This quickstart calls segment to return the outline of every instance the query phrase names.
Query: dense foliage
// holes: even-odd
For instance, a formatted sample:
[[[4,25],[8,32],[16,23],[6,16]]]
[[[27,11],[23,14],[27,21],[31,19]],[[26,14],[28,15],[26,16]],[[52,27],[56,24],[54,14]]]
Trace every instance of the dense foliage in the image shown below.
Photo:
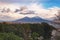
[[[13,24],[15,23],[10,23],[10,24],[6,22],[2,22],[4,23],[0,23],[0,39],[2,40],[6,40],[4,39],[9,40],[7,39],[12,40],[24,40],[22,39],[27,40],[38,40],[38,37],[42,36],[44,39],[42,40],[46,39],[51,38],[52,35],[51,34],[52,30],[55,29],[54,27],[48,24],[43,22],[44,23],[33,23],[35,24],[27,23],[23,24],[25,23],[21,24],[22,23]]]
[[[0,33],[0,40],[24,40],[20,37],[19,37],[16,35],[12,33]]]

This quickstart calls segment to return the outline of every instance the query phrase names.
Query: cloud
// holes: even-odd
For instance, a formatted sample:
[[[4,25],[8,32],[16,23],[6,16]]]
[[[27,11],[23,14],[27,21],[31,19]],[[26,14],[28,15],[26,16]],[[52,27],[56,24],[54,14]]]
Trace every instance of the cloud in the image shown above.
[[[0,0],[0,2],[7,3],[37,3],[35,2],[39,3],[42,2],[43,3],[44,2],[48,2],[52,0]]]
[[[29,11],[30,10],[33,10],[36,14],[35,15],[40,17],[49,19],[50,18],[55,17],[55,13],[56,15],[57,13],[60,8],[56,7],[52,7],[52,8],[45,9],[42,4],[32,4],[28,6]]]
[[[52,7],[47,9],[46,10],[42,4],[32,3],[28,5],[23,5],[25,4],[21,5],[17,5],[17,6],[14,4],[5,4],[1,6],[0,4],[0,9],[5,8],[3,7],[8,8],[10,8],[12,10],[8,13],[1,13],[0,11],[0,20],[8,21],[17,20],[15,19],[20,19],[27,16],[28,17],[34,17],[38,16],[43,18],[46,19],[52,20],[55,16],[55,14],[58,14],[58,10],[60,10],[60,8],[58,7]],[[25,15],[18,13],[14,13],[15,8],[16,9],[20,9],[22,6],[27,7],[27,8],[26,12],[32,10],[30,11],[34,11],[35,14],[30,14],[31,12],[30,13]],[[22,10],[22,12],[23,12],[23,11]]]
[[[3,13],[5,14],[0,13],[0,20],[5,21],[11,21],[21,18],[25,17],[24,16],[19,14],[13,13]]]
[[[38,0],[0,0],[0,2],[9,3],[25,3],[36,2],[40,0]]]

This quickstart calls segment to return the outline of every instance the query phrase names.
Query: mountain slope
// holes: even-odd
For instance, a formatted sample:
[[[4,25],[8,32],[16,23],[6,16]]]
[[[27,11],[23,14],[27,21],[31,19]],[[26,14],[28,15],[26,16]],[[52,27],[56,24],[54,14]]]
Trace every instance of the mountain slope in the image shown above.
[[[39,17],[34,17],[30,18],[28,17],[24,17],[24,18],[13,21],[16,22],[28,22],[26,23],[30,22],[31,24],[31,22],[35,23],[44,22],[51,22],[48,20],[46,20]]]

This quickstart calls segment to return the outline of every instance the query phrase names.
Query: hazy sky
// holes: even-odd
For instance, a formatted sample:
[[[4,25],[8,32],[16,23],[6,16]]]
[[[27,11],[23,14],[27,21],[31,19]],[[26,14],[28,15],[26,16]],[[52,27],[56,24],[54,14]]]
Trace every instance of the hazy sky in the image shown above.
[[[40,4],[41,2],[46,8],[49,7],[56,6],[60,7],[60,0],[0,0],[0,2],[7,3],[14,3],[25,4],[36,3]]]
[[[25,9],[21,12],[24,12],[22,13],[30,11],[35,11],[33,12],[37,14],[29,14],[25,15],[17,13],[10,12],[8,13],[3,13],[3,15],[0,11],[0,20],[5,20],[10,21],[8,20],[13,20],[25,17],[27,16],[28,17],[33,17],[38,16],[43,18],[52,20],[55,16],[56,13],[57,15],[58,11],[59,9],[60,11],[60,0],[0,0],[0,9],[3,9],[5,7],[6,8],[10,8],[11,10],[12,11],[13,11],[18,8],[19,8],[24,5],[25,7],[26,5],[27,9]]]

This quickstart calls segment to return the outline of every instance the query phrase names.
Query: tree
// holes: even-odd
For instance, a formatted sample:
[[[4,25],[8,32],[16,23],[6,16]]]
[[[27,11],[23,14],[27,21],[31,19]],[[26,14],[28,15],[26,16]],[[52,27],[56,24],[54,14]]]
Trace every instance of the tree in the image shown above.
[[[58,10],[58,14],[56,15],[57,19],[55,20],[60,20],[60,10]]]
[[[44,28],[43,27],[44,33],[43,35],[42,35],[44,39],[42,40],[50,40],[52,35],[51,34],[53,29],[56,29],[54,27],[48,24],[43,22],[44,23],[41,23]]]
[[[24,39],[12,33],[0,33],[0,40],[22,40]]]
[[[38,40],[38,39],[41,35],[42,37],[44,33],[44,26],[42,26],[42,24],[37,23],[35,24],[30,24],[31,31],[31,35],[33,39],[34,40]],[[35,39],[35,38],[36,38],[36,39]]]
[[[35,32],[33,32],[31,36],[32,36],[33,40],[38,40],[38,38],[39,34]]]
[[[24,39],[25,40],[29,40],[29,38],[30,28],[29,24],[21,24],[20,27],[22,28],[20,28],[22,32]]]
[[[54,15],[56,16],[54,20],[54,23],[60,24],[60,10],[58,10],[58,13]]]

